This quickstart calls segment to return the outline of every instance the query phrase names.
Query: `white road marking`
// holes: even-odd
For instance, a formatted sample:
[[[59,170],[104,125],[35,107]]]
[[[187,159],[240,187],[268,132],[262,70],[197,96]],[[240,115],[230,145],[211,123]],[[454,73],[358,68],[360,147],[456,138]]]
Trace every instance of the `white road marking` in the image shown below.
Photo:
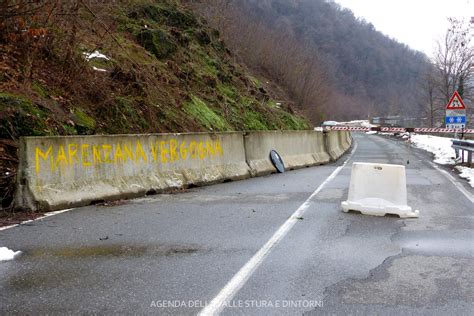
[[[273,248],[285,237],[306,211],[311,206],[311,201],[324,187],[327,184],[336,177],[338,173],[342,170],[351,158],[357,147],[357,142],[345,162],[334,170],[331,174],[290,217],[274,234],[256,254],[241,268],[210,303],[198,314],[202,316],[215,315],[220,313],[242,287],[270,253]]]
[[[442,169],[438,167],[435,163],[431,162],[429,162],[432,166],[442,174],[459,190],[467,199],[471,201],[471,203],[474,203],[474,196],[468,191],[459,183],[458,183],[454,177],[445,170]]]
[[[67,212],[73,210],[73,208],[69,209],[67,209],[55,211],[49,212],[44,214],[44,216],[37,219],[34,220],[44,219],[44,218],[56,215]]]
[[[22,225],[32,222],[44,219],[45,218],[49,217],[63,213],[73,210],[73,208],[69,209],[67,209],[56,211],[54,211],[46,213],[42,216],[32,220],[28,220],[21,222],[21,223],[8,226],[0,227],[0,231],[6,230],[12,228]]]
[[[0,227],[0,231],[1,231],[15,227],[19,225],[20,224],[16,224],[8,226]]]

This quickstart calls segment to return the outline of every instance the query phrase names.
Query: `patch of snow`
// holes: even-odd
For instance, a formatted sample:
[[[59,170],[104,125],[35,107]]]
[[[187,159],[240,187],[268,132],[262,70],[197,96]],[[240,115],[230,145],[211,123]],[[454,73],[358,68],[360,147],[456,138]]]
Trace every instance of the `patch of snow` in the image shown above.
[[[0,247],[0,261],[5,261],[12,260],[17,256],[21,254],[21,251],[16,251],[16,252],[7,248],[8,247]]]
[[[366,134],[370,135],[377,134],[377,131],[367,131]]]
[[[107,72],[107,70],[106,69],[98,68],[94,66],[93,65],[93,70],[101,72]]]
[[[468,180],[469,184],[472,186],[470,187],[474,187],[474,169],[472,168],[467,167],[463,166],[456,166],[455,168],[460,172],[459,176]]]
[[[411,138],[411,142],[414,146],[419,148],[430,152],[434,154],[435,156],[434,162],[439,164],[448,165],[446,164],[454,165],[459,162],[456,158],[455,150],[451,147],[452,143],[452,139],[451,138],[428,135],[422,135],[412,134],[410,138]],[[458,165],[453,168],[460,172],[459,176],[468,180],[469,184],[474,188],[474,168],[470,168],[465,166]],[[403,133],[401,134],[404,139],[408,138],[409,133]],[[380,135],[393,135],[393,133],[380,133]]]
[[[86,60],[89,61],[94,58],[109,60],[111,59],[97,50],[91,53],[83,52],[83,56],[84,55]]]
[[[333,121],[325,121],[321,124],[324,128],[324,126],[335,126],[339,124],[339,122]]]
[[[440,164],[455,164],[455,150],[451,147],[452,143],[450,138],[428,135],[415,135],[417,134],[411,136],[411,140],[413,144],[417,147],[430,152],[434,154],[435,156],[434,162]]]
[[[353,121],[343,122],[337,122],[337,125],[351,126],[354,127],[366,127],[368,128],[375,127],[378,125],[369,124],[371,123],[367,120],[351,120]]]
[[[370,128],[372,127],[376,127],[379,125],[372,124],[368,121],[363,121],[359,124],[361,124],[361,127],[366,127]]]

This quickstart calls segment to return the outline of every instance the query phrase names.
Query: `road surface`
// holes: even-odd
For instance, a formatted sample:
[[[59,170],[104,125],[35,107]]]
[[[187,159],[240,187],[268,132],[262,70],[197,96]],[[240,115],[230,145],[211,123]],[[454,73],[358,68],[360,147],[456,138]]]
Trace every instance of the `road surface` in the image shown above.
[[[375,135],[355,134],[355,151],[342,157],[337,163],[241,181],[191,189],[181,193],[158,195],[111,205],[82,207],[0,232],[0,245],[24,253],[13,261],[0,262],[0,314],[42,314],[87,313],[114,314],[210,314],[220,311],[223,315],[354,314],[474,314],[474,222],[473,191],[460,179],[451,178],[433,166],[429,154],[398,141]],[[347,198],[351,163],[356,161],[404,164],[407,169],[408,205],[421,211],[419,219],[401,219],[394,217],[376,217],[342,212],[339,203]]]

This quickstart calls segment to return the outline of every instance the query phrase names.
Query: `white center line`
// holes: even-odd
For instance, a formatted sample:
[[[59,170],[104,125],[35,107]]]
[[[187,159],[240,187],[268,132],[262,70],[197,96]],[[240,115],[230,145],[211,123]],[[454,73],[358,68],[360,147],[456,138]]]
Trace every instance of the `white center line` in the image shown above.
[[[324,187],[327,184],[337,176],[351,158],[357,147],[357,142],[345,162],[334,170],[331,174],[290,217],[274,234],[256,254],[241,268],[210,303],[198,314],[202,316],[213,315],[219,314],[232,299],[235,295],[243,286],[272,250],[288,233],[311,205],[311,201]]]

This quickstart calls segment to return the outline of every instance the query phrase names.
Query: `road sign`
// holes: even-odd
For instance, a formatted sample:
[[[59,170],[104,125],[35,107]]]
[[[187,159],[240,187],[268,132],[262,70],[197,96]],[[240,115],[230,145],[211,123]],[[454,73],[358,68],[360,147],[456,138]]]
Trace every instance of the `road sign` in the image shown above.
[[[457,91],[454,92],[446,107],[446,115],[445,120],[446,128],[464,129],[466,126],[466,107],[461,97]]]
[[[446,117],[465,116],[466,116],[466,110],[446,110]]]
[[[445,121],[447,128],[465,128],[466,124],[466,116],[452,116],[448,117],[448,115],[445,120]]]
[[[446,124],[446,128],[449,129],[455,129],[460,130],[458,129],[463,129],[465,128],[465,124]]]
[[[466,122],[466,116],[446,116],[445,123],[448,124],[465,124]]]
[[[446,110],[466,110],[465,104],[464,103],[461,97],[457,91],[454,91],[454,92],[451,98],[446,107]]]

